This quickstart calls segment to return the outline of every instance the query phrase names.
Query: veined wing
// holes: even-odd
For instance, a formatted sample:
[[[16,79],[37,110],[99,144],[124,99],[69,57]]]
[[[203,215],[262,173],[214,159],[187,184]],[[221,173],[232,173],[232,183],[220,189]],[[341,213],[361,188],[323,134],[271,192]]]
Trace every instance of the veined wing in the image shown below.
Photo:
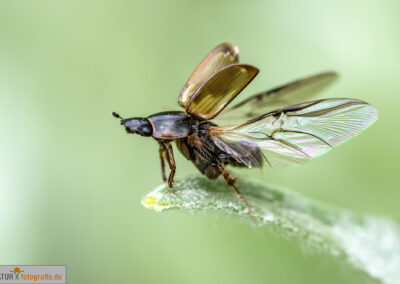
[[[239,62],[239,51],[237,47],[231,44],[227,43],[223,43],[214,48],[201,62],[190,77],[186,84],[182,90],[178,102],[184,109],[191,97],[204,82],[212,75],[224,67]]]
[[[243,123],[211,128],[210,132],[216,145],[222,150],[230,154],[238,161],[243,163],[249,168],[262,166],[258,157],[251,153],[257,152],[253,149],[261,149],[267,164],[274,168],[300,165],[314,158],[322,155],[346,141],[354,137],[370,126],[377,118],[377,112],[375,108],[364,101],[346,98],[340,99],[323,99],[294,105],[268,113]],[[246,150],[250,148],[252,151]]]
[[[186,112],[193,115],[206,120],[212,119],[220,113],[252,80],[258,73],[258,69],[252,65],[244,64],[233,64],[223,68],[207,79],[191,97],[186,106]]]
[[[306,101],[310,98],[318,93],[334,82],[338,76],[336,72],[325,72],[297,80],[280,86],[276,88],[258,93],[233,106],[226,108],[218,117],[218,121],[226,121],[237,122],[256,117],[276,109]]]

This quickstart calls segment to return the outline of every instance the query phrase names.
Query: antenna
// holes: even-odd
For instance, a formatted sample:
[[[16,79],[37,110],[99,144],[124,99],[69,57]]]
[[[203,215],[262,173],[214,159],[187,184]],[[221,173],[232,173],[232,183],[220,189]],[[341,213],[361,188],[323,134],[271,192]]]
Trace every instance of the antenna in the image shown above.
[[[122,120],[123,119],[118,113],[114,112],[112,112],[112,114],[114,117]]]

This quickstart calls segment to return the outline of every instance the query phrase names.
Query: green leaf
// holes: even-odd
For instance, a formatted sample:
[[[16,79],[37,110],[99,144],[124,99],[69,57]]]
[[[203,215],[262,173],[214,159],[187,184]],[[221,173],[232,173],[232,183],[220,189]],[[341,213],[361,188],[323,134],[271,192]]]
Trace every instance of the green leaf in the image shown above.
[[[364,272],[370,277],[385,283],[400,283],[400,226],[389,219],[371,216],[359,216],[344,210],[340,210],[319,202],[313,201],[289,190],[277,186],[265,185],[249,180],[240,181],[236,184],[253,209],[251,214],[247,214],[247,208],[230,187],[222,180],[209,180],[203,177],[195,177],[177,182],[174,186],[174,195],[165,185],[161,185],[144,197],[142,203],[145,207],[158,211],[170,209],[179,209],[193,212],[200,211],[210,211],[239,216],[247,220],[253,225],[266,227],[280,236],[297,241],[307,252],[328,254],[351,267]]]

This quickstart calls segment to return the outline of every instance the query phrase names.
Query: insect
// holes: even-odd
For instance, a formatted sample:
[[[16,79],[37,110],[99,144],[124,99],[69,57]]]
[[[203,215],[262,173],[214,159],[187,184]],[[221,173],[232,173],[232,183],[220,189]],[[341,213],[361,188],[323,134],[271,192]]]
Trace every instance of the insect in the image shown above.
[[[349,98],[332,98],[303,102],[333,82],[337,76],[334,72],[323,73],[295,81],[270,90],[258,93],[232,106],[227,106],[255,77],[260,70],[251,65],[239,63],[238,48],[230,43],[223,43],[214,48],[200,63],[183,88],[179,97],[179,104],[185,111],[172,111],[157,113],[145,118],[137,117],[124,119],[113,111],[113,116],[120,119],[127,133],[138,134],[147,137],[153,137],[159,144],[162,178],[172,189],[176,167],[173,150],[171,143],[175,142],[179,151],[196,166],[199,171],[210,179],[215,179],[222,176],[251,212],[251,207],[236,186],[237,179],[232,176],[227,167],[258,168],[266,167],[277,168],[301,165],[316,157],[320,156],[337,146],[357,135],[371,125],[377,118],[376,108],[363,101]],[[168,179],[165,172],[165,163],[169,164],[170,171]]]

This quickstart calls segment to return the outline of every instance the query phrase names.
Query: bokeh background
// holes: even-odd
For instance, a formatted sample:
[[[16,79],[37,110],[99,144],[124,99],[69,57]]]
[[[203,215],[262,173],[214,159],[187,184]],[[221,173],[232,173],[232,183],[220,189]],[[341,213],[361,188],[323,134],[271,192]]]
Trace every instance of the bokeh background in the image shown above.
[[[359,137],[301,168],[265,172],[235,171],[241,175],[250,176],[268,183],[283,185],[313,199],[356,212],[389,216],[399,222],[400,180],[399,176],[400,66],[400,1],[85,1],[9,1],[0,2],[0,236],[0,264],[67,264],[68,283],[322,283],[373,283],[361,274],[347,269],[321,255],[306,255],[296,244],[228,217],[191,215],[180,212],[155,213],[144,208],[140,203],[142,196],[161,183],[157,144],[150,139],[126,134],[109,112],[116,110],[123,116],[143,116],[169,109],[178,109],[177,100],[180,90],[199,61],[217,44],[228,41],[240,46],[241,61],[258,66],[261,72],[240,97],[325,70],[336,70],[342,76],[335,86],[324,92],[321,97],[352,97],[368,101],[379,110],[379,121]],[[197,173],[195,168],[177,153],[177,179]]]

